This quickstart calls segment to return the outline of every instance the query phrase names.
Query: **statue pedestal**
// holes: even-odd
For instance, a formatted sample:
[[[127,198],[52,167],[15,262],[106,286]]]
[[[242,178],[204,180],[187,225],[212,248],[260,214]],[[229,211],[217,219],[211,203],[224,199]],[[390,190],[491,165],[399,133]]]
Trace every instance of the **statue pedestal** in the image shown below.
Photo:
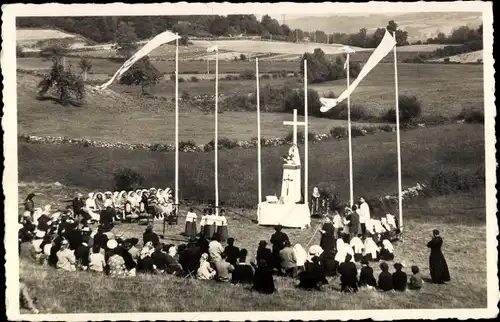
[[[283,167],[283,174],[282,183],[281,196],[285,201],[285,203],[295,203],[300,202],[302,198],[301,189],[301,165],[284,164]]]

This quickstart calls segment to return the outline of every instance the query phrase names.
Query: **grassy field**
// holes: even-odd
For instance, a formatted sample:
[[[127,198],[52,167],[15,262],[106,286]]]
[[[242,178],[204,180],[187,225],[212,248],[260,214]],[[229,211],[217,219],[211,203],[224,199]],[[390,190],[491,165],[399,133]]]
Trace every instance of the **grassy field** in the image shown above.
[[[102,148],[87,148],[68,146],[28,144],[20,142],[18,146],[19,181],[58,181],[67,185],[90,189],[112,189],[114,184],[113,175],[120,167],[129,167],[139,172],[145,179],[145,186],[173,186],[174,174],[174,153],[165,153]],[[426,129],[402,132],[401,139],[403,186],[408,187],[428,181],[435,173],[442,170],[475,171],[484,165],[484,127],[479,125],[454,124]],[[379,133],[369,136],[357,138],[353,141],[354,194],[372,197],[395,193],[397,187],[396,135],[392,133]],[[219,151],[219,188],[220,200],[228,204],[243,206],[254,206],[257,201],[257,169],[256,150],[234,149]],[[347,141],[327,141],[309,145],[309,185],[337,190],[343,200],[348,196],[348,146]],[[211,200],[214,196],[213,153],[180,153],[180,198]],[[279,193],[282,179],[281,158],[287,148],[269,148],[262,149],[262,177],[265,195]]]
[[[405,241],[395,245],[395,260],[404,262],[407,266],[418,265],[427,281],[428,273],[428,251],[425,245],[430,237],[432,229],[440,228],[445,242],[443,250],[451,273],[452,281],[449,285],[434,285],[427,282],[421,292],[391,293],[384,294],[373,291],[362,291],[354,295],[340,294],[339,280],[330,280],[330,284],[321,292],[309,292],[296,289],[294,281],[282,278],[274,278],[278,291],[274,296],[260,295],[249,291],[246,287],[223,285],[213,282],[186,280],[169,276],[140,276],[123,280],[93,275],[83,272],[66,273],[39,267],[20,261],[20,273],[39,300],[38,305],[42,313],[155,312],[217,311],[242,311],[323,310],[467,308],[486,307],[486,270],[484,193],[478,191],[444,197],[437,197],[419,201],[405,207],[406,228]],[[254,211],[242,211],[228,212],[229,232],[236,240],[236,245],[249,250],[249,258],[254,258],[258,240],[269,240],[272,229],[256,225],[250,220],[256,217]],[[34,190],[45,192],[36,200],[42,202],[70,196],[78,189],[36,184],[21,184],[19,192],[23,195]],[[312,228],[303,230],[285,230],[293,243],[308,244],[316,225],[314,220]],[[180,234],[183,224],[167,228],[163,242],[177,244],[185,241]],[[114,229],[128,237],[142,235],[144,226],[125,224]],[[154,230],[161,233],[161,223],[156,223]],[[311,244],[319,243],[319,236],[315,236]],[[377,276],[379,272],[378,266],[373,264]],[[471,216],[470,208],[474,209],[475,216]],[[185,215],[185,208],[180,213]]]
[[[110,91],[103,94],[89,93],[85,107],[63,107],[51,101],[42,101],[36,100],[38,78],[30,75],[19,74],[17,79],[18,87],[18,131],[25,134],[78,137],[85,137],[103,140],[130,142],[146,142],[161,143],[173,141],[174,121],[174,102],[147,98],[138,98],[136,94],[140,92],[140,88],[115,85],[111,87],[114,91]],[[414,94],[422,101],[422,116],[440,115],[453,118],[457,116],[463,108],[483,106],[483,100],[482,65],[432,65],[400,64],[398,73],[400,94]],[[394,106],[393,70],[391,64],[383,64],[376,67],[358,87],[351,97],[352,104],[364,106],[372,115],[380,115]],[[181,103],[180,130],[181,140],[193,140],[199,143],[206,143],[213,138],[213,114],[209,114]],[[227,112],[220,115],[219,123],[220,135],[236,139],[249,139],[256,136],[256,113]],[[283,121],[291,116],[272,114],[262,118],[263,136],[268,137],[282,136],[291,130],[281,125]],[[255,91],[255,82],[251,80],[228,81],[220,80],[219,85],[220,92],[228,95],[236,93],[250,93]],[[214,94],[214,81],[208,81],[179,83],[179,94],[187,93],[191,95]],[[310,130],[319,133],[327,133],[331,127],[346,124],[342,121],[328,120],[311,118]],[[311,86],[320,92],[326,93],[332,91],[338,95],[345,89],[345,79]],[[151,92],[155,95],[173,98],[175,91],[173,81],[167,81],[156,86]],[[294,78],[286,79],[262,79],[261,86],[291,82],[300,86]]]

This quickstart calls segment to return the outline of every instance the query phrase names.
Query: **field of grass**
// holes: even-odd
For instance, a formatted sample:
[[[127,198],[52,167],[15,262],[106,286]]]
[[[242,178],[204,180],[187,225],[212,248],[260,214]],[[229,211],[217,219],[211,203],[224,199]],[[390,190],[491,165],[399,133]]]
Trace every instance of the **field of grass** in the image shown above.
[[[39,40],[56,39],[71,38],[75,38],[75,40],[82,39],[83,37],[79,35],[72,34],[58,30],[52,29],[26,29],[16,29],[16,41],[21,44],[39,41]]]
[[[486,236],[484,224],[485,213],[483,192],[478,191],[444,197],[437,197],[412,203],[405,208],[405,242],[395,244],[395,260],[404,262],[407,266],[418,264],[426,281],[428,276],[428,250],[425,245],[430,237],[432,229],[440,228],[445,242],[443,249],[453,281],[447,285],[434,285],[427,282],[421,292],[391,293],[384,294],[373,291],[362,291],[351,295],[339,293],[339,281],[331,279],[329,285],[322,292],[310,292],[297,289],[293,280],[278,277],[274,279],[278,292],[272,296],[259,295],[240,285],[232,286],[217,283],[183,279],[170,276],[141,275],[124,280],[78,272],[70,273],[57,271],[50,268],[42,268],[20,261],[20,273],[39,300],[38,305],[42,313],[157,312],[220,311],[338,310],[381,309],[473,308],[486,307],[486,253],[484,245]],[[256,217],[253,210],[228,212],[229,232],[236,240],[236,245],[249,250],[249,258],[254,258],[258,240],[269,240],[272,229],[256,225],[250,220]],[[34,190],[43,192],[37,202],[71,197],[75,189],[30,183],[20,185],[21,197]],[[302,230],[285,230],[293,243],[308,244],[317,222],[313,221],[313,228]],[[183,224],[167,228],[163,242],[177,244],[185,241],[180,234]],[[123,224],[114,229],[123,233],[125,237],[141,236],[145,226]],[[154,230],[161,233],[162,225],[156,222]],[[319,243],[319,236],[315,236],[311,244]],[[373,264],[376,276],[380,271],[377,265]],[[471,216],[470,208],[474,209],[475,216]],[[181,215],[185,215],[185,209],[181,209]]]
[[[140,87],[115,85],[110,88],[116,91],[103,94],[91,93],[87,96],[87,104],[83,107],[63,107],[51,101],[42,101],[36,100],[38,78],[30,75],[18,74],[18,132],[24,134],[98,138],[105,140],[131,142],[172,142],[174,125],[174,102],[139,97],[126,93],[140,93]],[[482,65],[440,65],[400,64],[398,72],[400,94],[412,94],[417,96],[422,103],[422,116],[433,116],[456,117],[463,108],[478,107],[484,105],[482,73]],[[372,71],[351,96],[351,104],[364,106],[372,115],[380,115],[394,106],[394,90],[393,69],[390,64],[381,64]],[[205,113],[181,103],[180,132],[182,140],[192,139],[199,143],[206,143],[213,138],[213,115]],[[256,136],[256,128],[255,113],[226,112],[220,116],[219,123],[220,135],[236,139],[247,139]],[[288,120],[288,115],[266,115],[262,120],[263,137],[281,136],[291,130],[281,125],[284,118]],[[249,80],[227,81],[222,79],[219,83],[220,94],[250,93],[255,91],[255,81]],[[214,95],[214,80],[196,82],[184,82],[179,84],[179,94],[201,95],[205,94]],[[331,127],[346,123],[341,121],[310,118],[310,130],[319,133],[327,133]],[[332,91],[338,95],[345,89],[345,79],[311,86],[320,92],[325,93]],[[165,81],[151,90],[154,95],[173,98],[175,91],[175,84],[171,81]],[[295,78],[286,79],[263,79],[261,85],[294,82],[300,87]]]
[[[86,148],[62,145],[43,145],[18,142],[19,181],[60,182],[67,185],[90,189],[111,189],[114,185],[113,175],[120,167],[129,167],[139,172],[145,179],[144,186],[173,186],[174,174],[174,153],[166,153],[103,148]],[[484,165],[484,127],[480,125],[455,124],[419,130],[406,131],[401,134],[403,188],[427,181],[440,170],[475,171]],[[397,192],[396,134],[392,133],[379,133],[353,139],[354,190],[356,195],[365,195],[369,197],[383,196]],[[219,150],[219,195],[222,202],[239,206],[254,206],[257,201],[257,160],[256,151],[252,149]],[[309,145],[309,183],[311,188],[317,186],[337,191],[344,200],[348,197],[348,141],[326,141]],[[210,200],[214,198],[213,153],[181,153],[179,169],[181,198]],[[279,194],[282,179],[281,158],[287,148],[262,148],[262,165],[263,195]],[[304,151],[300,145],[302,159]]]

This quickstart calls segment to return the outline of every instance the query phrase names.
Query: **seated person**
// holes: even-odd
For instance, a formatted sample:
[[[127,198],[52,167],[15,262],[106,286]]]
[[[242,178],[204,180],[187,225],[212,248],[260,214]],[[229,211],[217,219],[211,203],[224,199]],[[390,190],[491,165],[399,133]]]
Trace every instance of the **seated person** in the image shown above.
[[[305,270],[299,274],[299,282],[298,287],[305,289],[310,289],[308,290],[315,289],[320,290],[323,285],[328,284],[322,265],[318,256],[313,256],[310,261],[306,262]]]
[[[419,270],[418,266],[415,266],[415,265],[411,267],[412,273],[409,280],[408,288],[412,290],[419,290],[422,288],[423,284],[423,280],[419,271]]]
[[[389,267],[387,263],[383,262],[380,264],[380,268],[382,272],[379,274],[378,281],[378,289],[385,292],[385,291],[389,291],[393,290],[393,282],[392,275],[389,271]]]
[[[255,272],[252,289],[260,293],[265,294],[271,294],[275,292],[275,288],[272,271],[271,269],[267,267],[267,262],[261,259],[258,263],[258,266]]]
[[[382,242],[382,246],[380,250],[379,256],[381,260],[390,261],[394,260],[394,255],[393,250],[394,252],[393,246],[388,239],[384,239]]]
[[[397,270],[392,274],[393,284],[393,286],[394,290],[399,291],[406,291],[407,285],[407,280],[408,278],[406,273],[402,271],[403,265],[399,263],[395,263],[393,267]]]
[[[373,268],[369,266],[369,261],[363,259],[361,263],[362,265],[361,272],[360,270],[359,286],[362,287],[374,288],[377,284],[374,276],[373,269]]]
[[[203,253],[200,259],[200,263],[199,267],[197,271],[197,279],[204,280],[210,280],[215,278],[216,273],[214,269],[211,266],[208,260],[209,256],[207,253]]]
[[[227,256],[227,260],[231,265],[235,266],[240,255],[240,250],[238,247],[234,246],[234,238],[231,237],[227,239],[227,245],[224,250]]]
[[[240,252],[239,257],[235,266],[235,268],[232,274],[232,278],[231,283],[236,284],[240,283],[241,284],[252,284],[253,280],[254,273],[254,269],[251,265],[246,262],[247,256],[247,250],[243,248]]]
[[[341,288],[342,292],[356,292],[358,288],[357,271],[355,263],[352,262],[352,256],[349,254],[347,254],[344,262],[340,264],[339,268],[341,284]]]

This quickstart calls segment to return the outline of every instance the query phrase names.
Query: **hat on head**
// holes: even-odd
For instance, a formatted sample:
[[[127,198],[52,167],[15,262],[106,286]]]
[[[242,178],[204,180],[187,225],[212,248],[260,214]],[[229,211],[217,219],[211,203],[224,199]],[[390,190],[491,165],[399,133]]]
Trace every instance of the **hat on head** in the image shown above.
[[[86,226],[85,226],[81,228],[81,231],[84,232],[90,232],[90,227]]]
[[[115,249],[118,245],[117,241],[113,239],[112,239],[108,241],[106,245],[108,249],[113,250],[111,249]]]
[[[67,239],[63,239],[61,243],[61,245],[68,245],[69,243]]]

